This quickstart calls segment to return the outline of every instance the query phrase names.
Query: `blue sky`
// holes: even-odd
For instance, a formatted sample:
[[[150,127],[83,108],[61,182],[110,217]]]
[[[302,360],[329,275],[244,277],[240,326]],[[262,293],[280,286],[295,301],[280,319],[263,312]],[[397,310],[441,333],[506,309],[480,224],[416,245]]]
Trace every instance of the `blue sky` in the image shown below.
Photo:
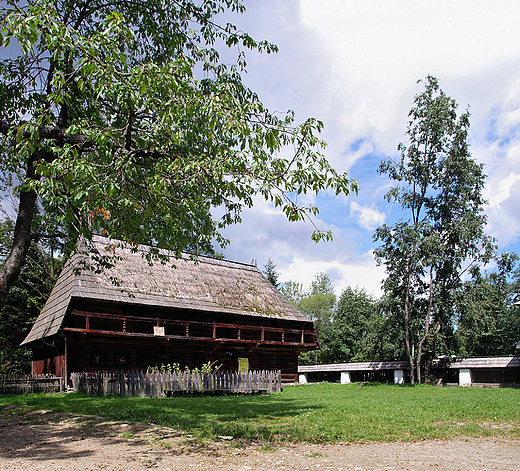
[[[247,13],[230,19],[257,39],[267,39],[279,45],[280,51],[277,55],[248,54],[248,71],[245,80],[271,111],[295,110],[298,123],[312,116],[325,122],[323,137],[328,144],[325,154],[337,169],[348,172],[360,185],[359,195],[346,197],[323,194],[312,200],[320,207],[320,215],[314,221],[320,229],[332,229],[334,242],[315,244],[309,240],[313,229],[310,223],[288,223],[284,216],[261,200],[243,215],[243,224],[227,228],[226,234],[233,242],[223,251],[226,258],[248,263],[255,258],[261,269],[270,257],[275,263],[283,281],[294,280],[308,287],[317,272],[329,273],[339,295],[346,286],[363,288],[378,296],[385,269],[376,266],[372,253],[374,228],[383,223],[391,223],[403,215],[398,208],[386,202],[383,197],[392,182],[376,173],[379,162],[387,157],[397,157],[397,144],[405,139],[408,112],[412,105],[414,95],[423,91],[417,80],[430,74],[438,78],[444,91],[458,102],[460,112],[469,107],[471,114],[470,144],[473,158],[485,164],[488,233],[497,239],[500,250],[520,253],[520,89],[520,2],[467,0],[398,0],[246,0]]]

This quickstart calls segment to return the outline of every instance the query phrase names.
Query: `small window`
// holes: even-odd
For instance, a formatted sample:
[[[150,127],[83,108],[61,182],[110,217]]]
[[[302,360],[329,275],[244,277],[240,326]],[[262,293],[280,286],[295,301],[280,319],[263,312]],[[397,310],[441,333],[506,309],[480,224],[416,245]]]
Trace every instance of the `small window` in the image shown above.
[[[104,366],[104,354],[103,350],[99,349],[93,349],[91,353],[91,361],[90,363],[94,366]]]
[[[269,357],[265,355],[264,355],[260,357],[260,369],[266,370],[264,369],[269,369]]]
[[[115,364],[116,368],[126,366],[128,363],[128,355],[126,351],[127,350],[117,350],[115,354]]]

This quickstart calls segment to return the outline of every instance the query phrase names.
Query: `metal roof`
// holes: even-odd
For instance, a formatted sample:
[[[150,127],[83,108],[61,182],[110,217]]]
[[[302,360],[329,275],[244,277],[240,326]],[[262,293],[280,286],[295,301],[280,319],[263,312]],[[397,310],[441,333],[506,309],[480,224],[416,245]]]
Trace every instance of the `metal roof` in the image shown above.
[[[373,371],[384,370],[407,369],[409,365],[407,361],[375,361],[373,362],[356,362],[318,365],[307,365],[298,367],[298,373],[324,372],[337,372],[360,371]]]
[[[399,369],[405,370],[409,369],[409,363],[406,361],[376,361],[372,362],[359,362],[298,366],[298,373],[332,372],[367,371],[392,370]],[[449,367],[452,369],[471,369],[494,368],[520,368],[520,356],[509,356],[505,357],[494,357],[464,358],[454,359]]]
[[[520,357],[516,356],[507,356],[503,357],[489,357],[467,358],[458,358],[453,360],[450,366],[451,369],[457,369],[461,368],[468,369],[495,368],[520,368]]]

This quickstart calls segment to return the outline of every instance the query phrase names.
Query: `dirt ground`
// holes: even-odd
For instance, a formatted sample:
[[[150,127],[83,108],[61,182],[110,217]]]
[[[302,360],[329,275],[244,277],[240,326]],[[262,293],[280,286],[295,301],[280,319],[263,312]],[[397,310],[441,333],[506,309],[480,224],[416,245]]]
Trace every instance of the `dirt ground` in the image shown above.
[[[240,444],[228,436],[212,442],[204,442],[171,429],[152,425],[105,421],[101,418],[41,412],[18,414],[15,406],[7,406],[0,415],[0,470],[66,470],[70,471],[99,470],[117,471],[168,470],[212,471],[221,469],[238,471],[255,470],[434,470],[459,470],[463,471],[482,470],[520,471],[520,440],[509,441],[493,439],[459,439],[451,441],[426,441],[394,443],[318,445],[310,444]]]

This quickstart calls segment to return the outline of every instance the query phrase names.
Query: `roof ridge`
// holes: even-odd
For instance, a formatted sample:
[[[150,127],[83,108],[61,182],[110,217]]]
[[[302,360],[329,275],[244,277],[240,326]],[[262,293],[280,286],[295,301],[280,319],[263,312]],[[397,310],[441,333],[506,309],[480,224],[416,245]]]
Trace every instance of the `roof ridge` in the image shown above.
[[[212,256],[194,254],[187,252],[181,252],[182,258],[178,258],[173,252],[167,249],[156,246],[141,244],[137,244],[137,248],[130,243],[116,239],[112,239],[107,237],[96,234],[94,234],[92,238],[92,242],[99,243],[106,243],[107,246],[113,244],[115,244],[124,249],[130,249],[134,248],[139,252],[145,252],[150,250],[148,249],[157,249],[163,255],[176,260],[190,260],[196,262],[202,260],[204,263],[227,264],[237,265],[237,268],[252,269],[260,271],[256,265],[249,264],[242,262],[222,258],[210,257]]]

